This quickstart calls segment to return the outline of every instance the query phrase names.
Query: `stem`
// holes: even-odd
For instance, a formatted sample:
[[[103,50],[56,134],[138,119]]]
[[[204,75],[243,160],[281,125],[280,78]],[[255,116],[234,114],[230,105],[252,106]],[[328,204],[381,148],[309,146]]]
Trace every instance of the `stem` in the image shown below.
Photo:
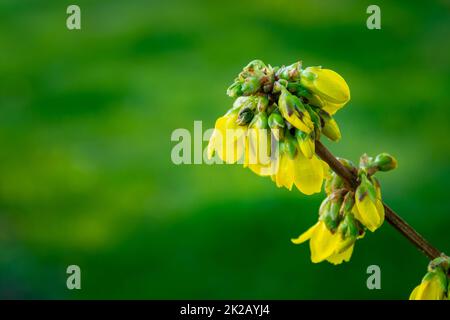
[[[413,244],[430,259],[434,259],[438,257],[442,254],[439,250],[434,247],[386,204],[382,203],[385,209],[385,215],[386,219],[390,224]],[[355,190],[358,185],[356,172],[353,172],[345,167],[321,142],[316,140],[315,147],[317,155],[330,166],[333,171],[342,178],[351,189]]]

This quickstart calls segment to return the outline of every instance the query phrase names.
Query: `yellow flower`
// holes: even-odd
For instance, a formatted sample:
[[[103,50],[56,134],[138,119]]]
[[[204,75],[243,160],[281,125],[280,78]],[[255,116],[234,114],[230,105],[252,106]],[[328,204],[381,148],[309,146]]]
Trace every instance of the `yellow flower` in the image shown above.
[[[301,73],[301,84],[312,92],[313,96],[310,100],[310,103],[319,107],[320,107],[331,115],[344,106],[350,99],[350,90],[345,80],[337,73],[332,70],[327,69],[323,69],[320,67],[308,67]]]
[[[261,176],[267,176],[271,175],[275,172],[275,168],[276,164],[272,158],[271,141],[270,130],[264,129],[252,128],[247,131],[247,138],[245,144],[245,149],[244,168],[247,167],[252,171],[257,174]]]
[[[207,150],[208,158],[211,159],[216,152],[223,161],[231,164],[236,162],[243,156],[245,145],[246,127],[239,126],[236,121],[238,117],[238,109],[232,109],[223,116],[217,119],[215,125],[215,129],[210,139]]]
[[[294,183],[299,191],[307,195],[320,192],[325,174],[328,170],[328,165],[314,155],[309,159],[304,156],[302,152],[298,151],[293,159],[288,153],[281,153],[277,173],[272,175],[272,179],[278,187],[285,187],[290,190],[291,190]]]
[[[333,233],[328,229],[323,221],[318,221],[317,223],[296,239],[290,240],[295,244],[300,244],[310,239],[311,261],[314,263],[318,263],[326,260],[331,263],[336,265],[341,263],[344,261],[349,261],[351,257],[356,239],[352,237],[345,238],[339,231]]]
[[[412,292],[409,298],[411,300],[445,300],[446,298],[445,293],[447,289],[446,286],[447,281],[445,275],[442,270],[438,268],[438,269],[428,272],[425,276],[422,281]]]
[[[373,232],[377,229],[383,224],[385,215],[384,208],[381,198],[381,190],[377,182],[375,186],[369,181],[366,175],[362,174],[361,177],[361,182],[356,191],[355,197],[355,201],[356,205],[353,207],[353,213],[356,219],[358,220],[372,232]]]

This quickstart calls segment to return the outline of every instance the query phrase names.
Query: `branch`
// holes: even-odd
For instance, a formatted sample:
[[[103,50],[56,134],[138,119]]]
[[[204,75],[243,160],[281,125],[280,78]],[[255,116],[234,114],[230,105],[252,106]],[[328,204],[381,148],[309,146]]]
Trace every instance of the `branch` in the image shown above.
[[[431,260],[441,256],[441,252],[430,244],[429,242],[418,233],[404,220],[387,205],[388,204],[383,203],[385,210],[385,216],[387,221],[398,231],[404,236]],[[356,172],[353,172],[346,168],[321,142],[316,140],[315,148],[318,156],[329,165],[332,170],[344,180],[351,189],[355,190],[358,185]]]

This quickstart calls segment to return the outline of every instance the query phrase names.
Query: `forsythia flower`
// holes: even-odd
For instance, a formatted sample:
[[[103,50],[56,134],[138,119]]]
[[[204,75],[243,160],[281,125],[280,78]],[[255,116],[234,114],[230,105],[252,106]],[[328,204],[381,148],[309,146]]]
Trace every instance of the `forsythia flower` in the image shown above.
[[[353,209],[353,213],[358,220],[371,231],[373,232],[377,229],[383,224],[385,215],[384,208],[381,197],[381,190],[378,183],[374,178],[376,182],[375,186],[364,173],[360,175],[361,182],[356,191],[355,197],[356,205]]]
[[[238,115],[238,110],[231,110],[223,116],[217,119],[214,131],[209,142],[207,152],[209,158],[212,158],[215,151],[223,161],[230,164],[235,163],[242,157],[244,149],[244,138],[246,133],[244,128],[240,127],[236,122]]]
[[[361,225],[354,218],[350,211],[354,203],[353,198],[353,194],[347,193],[344,197],[344,192],[340,191],[336,191],[329,195],[323,202],[319,211],[320,217],[317,223],[296,239],[290,240],[295,244],[300,244],[308,240],[310,241],[311,260],[314,264],[326,260],[331,263],[336,265],[350,260],[356,240],[364,236],[364,231]]]
[[[331,115],[332,115],[346,104],[350,99],[350,91],[348,86],[344,79],[337,73],[328,69],[323,69],[320,67],[309,67],[301,72],[300,82],[304,87],[311,91],[313,95],[311,99],[311,103],[320,107]]]
[[[449,293],[448,289],[449,285],[448,277],[447,275],[449,270],[450,258],[443,255],[437,258],[430,262],[428,269],[428,273],[424,277],[421,282],[412,292],[409,298],[411,300],[449,300]]]
[[[326,260],[334,264],[339,264],[345,261],[349,261],[353,252],[354,240],[344,239],[340,233],[338,232],[333,233],[328,229],[323,221],[319,221],[304,233],[297,238],[291,241],[295,244],[300,244],[310,239],[311,261],[314,263],[318,263]]]

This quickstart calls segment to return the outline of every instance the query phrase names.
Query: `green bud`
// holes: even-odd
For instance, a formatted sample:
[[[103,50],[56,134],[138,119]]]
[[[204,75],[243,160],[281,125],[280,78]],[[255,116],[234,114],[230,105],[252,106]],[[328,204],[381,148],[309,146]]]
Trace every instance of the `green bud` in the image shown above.
[[[250,123],[252,120],[254,116],[254,113],[251,108],[247,107],[244,107],[239,111],[237,120],[236,121],[237,124],[241,126],[244,126]]]
[[[340,207],[342,206],[343,198],[343,190],[339,190],[332,193],[332,194],[328,196],[330,202],[330,206],[328,211],[326,211],[322,218],[328,229],[333,232],[338,228],[339,224],[339,215]]]
[[[436,280],[440,285],[443,292],[445,293],[448,288],[447,277],[443,269],[439,267],[438,267],[433,270],[427,272],[427,273],[422,280],[423,281],[431,281]]]
[[[233,109],[239,109],[252,102],[250,101],[252,97],[244,96],[240,96],[234,101],[233,105]]]
[[[287,87],[288,83],[287,81],[283,79],[280,79],[274,83],[273,88],[273,93],[278,93],[282,91],[283,89]]]
[[[234,82],[227,90],[227,95],[233,98],[236,98],[242,95],[243,93],[242,88],[242,84],[239,82]]]
[[[300,80],[301,68],[301,62],[297,62],[293,64],[285,67],[282,67],[278,72],[278,77],[285,80],[292,81],[298,81]]]
[[[368,178],[366,174],[367,173],[362,172],[360,175],[360,183],[356,190],[356,197],[361,201],[367,196],[369,196],[371,201],[375,203],[376,199],[376,191],[375,187],[372,183]]]
[[[271,128],[283,128],[285,127],[285,123],[283,118],[280,113],[276,112],[271,112],[273,113],[269,116],[269,120],[268,120],[270,129]]]
[[[331,140],[333,141],[337,141],[341,139],[341,135],[340,130],[336,121],[327,113],[323,111],[321,112],[320,113],[320,117],[321,115],[323,125],[322,129],[322,133]]]
[[[322,201],[322,202],[319,208],[319,216],[321,219],[326,215],[329,210],[331,204],[329,195]]]
[[[285,127],[285,123],[283,117],[277,112],[272,112],[268,119],[268,124],[271,129],[274,136],[277,140],[279,140],[284,137],[283,136],[283,132],[284,132],[283,128]]]
[[[373,167],[373,158],[368,156],[365,152],[360,158],[359,166],[361,170],[368,171],[366,170],[372,167]]]
[[[269,128],[268,123],[268,118],[266,113],[264,112],[260,112],[255,115],[249,126],[249,128],[263,129],[267,129]]]
[[[309,134],[308,134],[296,128],[295,135],[298,143],[301,151],[302,151],[303,155],[309,159],[311,159],[313,156],[315,152],[315,146],[314,131]]]
[[[341,208],[340,209],[340,215],[343,217],[349,214],[351,214],[354,204],[355,206],[354,192],[350,191],[345,195]]]
[[[294,159],[297,153],[297,142],[294,137],[293,138],[288,129],[285,131],[284,146],[284,152],[289,155],[290,159]]]
[[[259,112],[265,112],[267,109],[269,104],[269,100],[267,96],[265,94],[264,96],[260,96],[258,99],[257,107]]]
[[[312,122],[313,122],[314,126],[314,139],[319,140],[320,138],[321,133],[322,129],[321,123],[321,119],[317,111],[309,105],[308,104],[304,104],[305,108],[309,114]]]
[[[266,67],[265,63],[261,60],[256,59],[256,60],[251,61],[244,69],[244,71],[249,71],[251,72],[255,70],[261,70],[265,68],[267,68]]]
[[[344,182],[342,178],[333,172],[332,172],[325,182],[325,192],[328,194],[330,194],[335,191],[343,188],[344,186]]]
[[[260,79],[256,77],[249,77],[245,79],[241,89],[243,94],[246,95],[250,95],[255,93],[259,90],[261,86]]]
[[[395,169],[397,166],[397,161],[394,157],[387,153],[381,153],[376,156],[373,162],[373,165],[380,171],[389,171]]]
[[[347,239],[348,238],[354,239],[358,237],[359,235],[363,234],[363,230],[359,228],[358,223],[354,216],[350,213],[345,216],[339,226],[339,231],[343,236],[343,237]]]

